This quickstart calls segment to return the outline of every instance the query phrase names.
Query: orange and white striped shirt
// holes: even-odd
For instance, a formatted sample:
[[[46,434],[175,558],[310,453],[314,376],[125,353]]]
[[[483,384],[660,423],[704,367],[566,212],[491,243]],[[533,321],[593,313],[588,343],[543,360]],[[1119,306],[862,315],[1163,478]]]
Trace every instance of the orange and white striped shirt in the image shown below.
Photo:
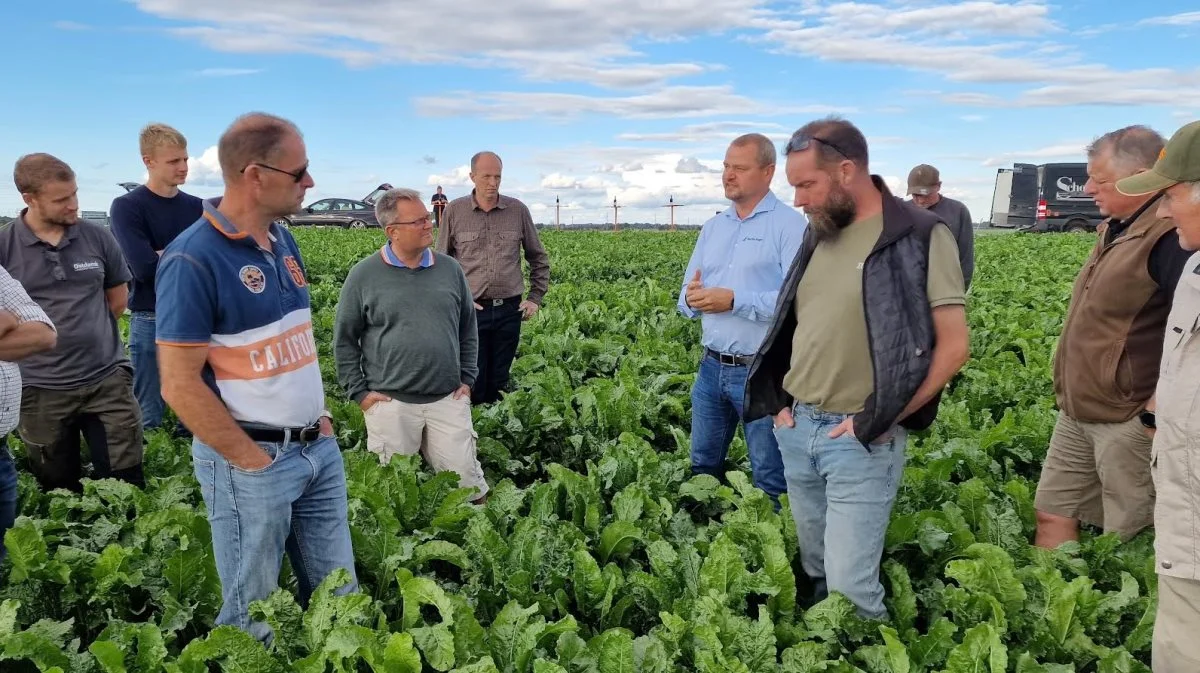
[[[308,286],[299,249],[290,232],[272,225],[270,232],[271,251],[260,247],[253,238],[239,231],[216,210],[220,198],[205,201],[203,216],[166,247],[157,270],[156,342],[161,345],[208,347],[204,378],[237,421],[272,427],[302,427],[317,421],[324,407],[324,392],[313,331]]]

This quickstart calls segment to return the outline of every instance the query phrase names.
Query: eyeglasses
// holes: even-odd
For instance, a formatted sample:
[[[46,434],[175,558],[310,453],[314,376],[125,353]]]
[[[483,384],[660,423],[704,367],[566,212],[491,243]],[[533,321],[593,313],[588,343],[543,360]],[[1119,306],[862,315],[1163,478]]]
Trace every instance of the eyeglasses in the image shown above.
[[[784,151],[785,155],[794,152],[803,151],[811,147],[813,141],[818,142],[833,149],[847,159],[850,159],[847,153],[837,145],[822,138],[796,133],[789,141],[786,145]]]
[[[255,162],[241,169],[242,174],[251,166],[256,166],[284,174],[292,177],[294,182],[299,183],[308,174],[308,164],[294,172],[285,170],[263,163]]]
[[[384,227],[397,226],[409,226],[422,227],[430,223],[431,219],[429,215],[427,215],[415,220],[407,221],[395,221],[385,224]]]
[[[61,264],[60,252],[53,250],[45,249],[44,254],[47,261],[53,265],[52,270],[53,278],[57,281],[65,281],[67,278],[65,271]]]

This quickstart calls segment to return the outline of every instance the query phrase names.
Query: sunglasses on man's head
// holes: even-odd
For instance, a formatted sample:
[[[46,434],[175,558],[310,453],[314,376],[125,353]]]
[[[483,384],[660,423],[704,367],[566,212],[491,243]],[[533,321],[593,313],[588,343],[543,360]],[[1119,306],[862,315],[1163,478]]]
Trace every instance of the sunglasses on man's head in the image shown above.
[[[291,177],[295,183],[299,183],[307,175],[308,169],[307,165],[294,172],[278,168],[264,163],[254,162],[241,170],[242,174],[251,166],[256,166],[287,175]]]
[[[785,147],[785,154],[807,150],[811,147],[813,142],[818,142],[833,149],[849,160],[848,154],[837,145],[827,140],[814,136],[797,133],[790,139]]]

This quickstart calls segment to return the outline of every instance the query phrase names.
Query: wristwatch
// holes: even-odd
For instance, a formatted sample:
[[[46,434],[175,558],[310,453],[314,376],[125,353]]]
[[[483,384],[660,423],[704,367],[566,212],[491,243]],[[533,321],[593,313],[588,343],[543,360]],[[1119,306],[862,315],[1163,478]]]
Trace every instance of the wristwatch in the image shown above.
[[[1143,411],[1140,415],[1140,420],[1143,426],[1149,429],[1156,429],[1156,416],[1154,411]]]

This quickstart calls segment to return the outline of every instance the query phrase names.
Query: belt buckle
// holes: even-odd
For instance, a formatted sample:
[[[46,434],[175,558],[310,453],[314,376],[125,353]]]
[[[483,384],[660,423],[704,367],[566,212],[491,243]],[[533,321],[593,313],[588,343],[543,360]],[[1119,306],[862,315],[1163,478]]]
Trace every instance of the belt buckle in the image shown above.
[[[491,302],[491,306],[494,307],[498,307],[503,305],[505,300],[501,299],[492,299]]]
[[[737,364],[737,356],[732,354],[726,353],[718,353],[719,360],[720,364],[732,366]]]
[[[317,426],[311,426],[301,429],[297,437],[302,441],[307,443],[312,442],[319,438],[320,434],[320,428],[318,424]]]

